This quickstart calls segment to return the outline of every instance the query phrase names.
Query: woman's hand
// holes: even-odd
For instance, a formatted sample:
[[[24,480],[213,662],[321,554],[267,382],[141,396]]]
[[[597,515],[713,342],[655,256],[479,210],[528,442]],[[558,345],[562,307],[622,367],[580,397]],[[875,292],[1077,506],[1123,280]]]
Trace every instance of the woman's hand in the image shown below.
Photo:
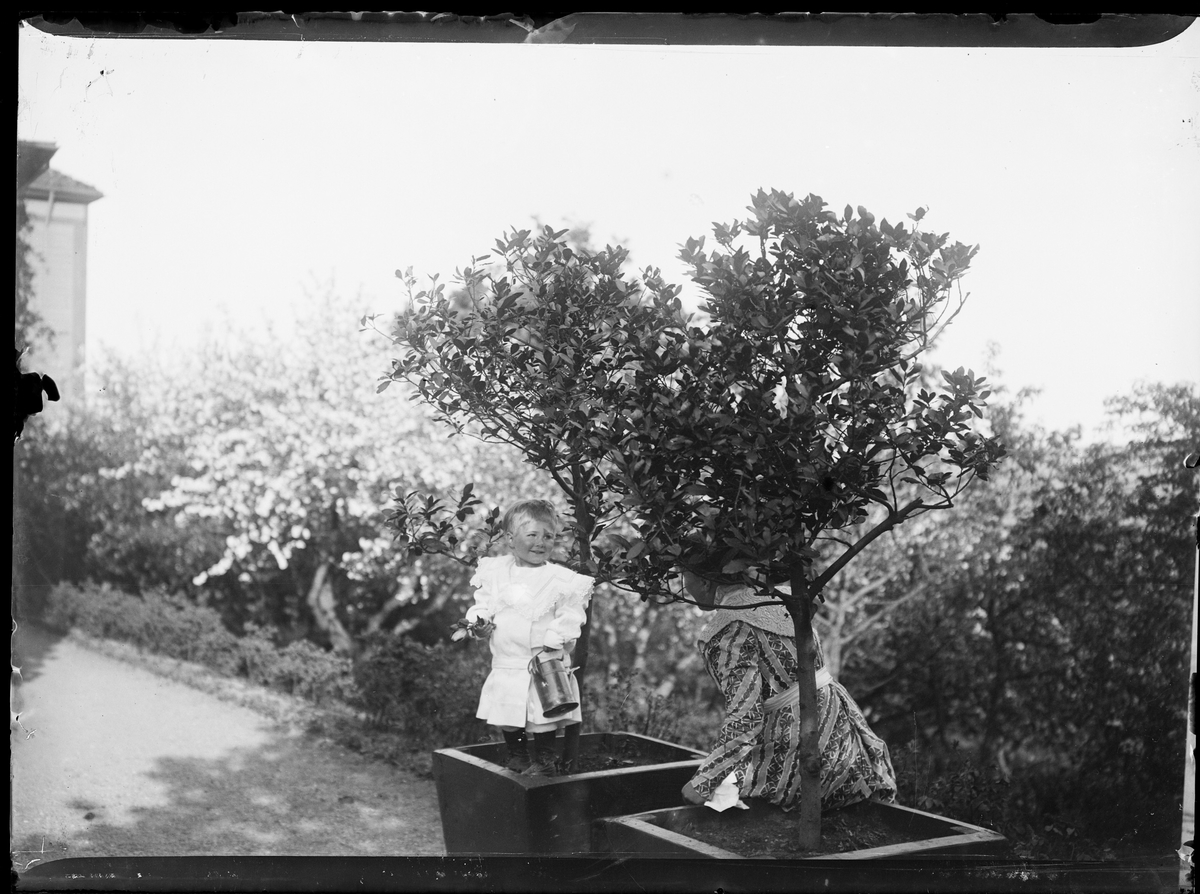
[[[697,792],[691,782],[684,785],[682,791],[683,798],[689,803],[698,805],[705,803],[706,799]]]

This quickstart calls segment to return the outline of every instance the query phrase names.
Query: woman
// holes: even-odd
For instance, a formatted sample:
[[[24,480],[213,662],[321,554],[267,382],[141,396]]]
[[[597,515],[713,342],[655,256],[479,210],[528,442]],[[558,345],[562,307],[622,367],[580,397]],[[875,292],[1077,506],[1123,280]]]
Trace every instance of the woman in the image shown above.
[[[708,671],[723,692],[727,709],[715,747],[683,790],[684,799],[697,804],[709,801],[717,787],[728,780],[735,784],[741,797],[759,797],[788,811],[798,806],[800,785],[799,720],[792,685],[796,678],[797,662],[793,622],[782,604],[738,609],[734,608],[768,600],[745,585],[718,586],[685,574],[685,585],[703,609],[715,612],[697,642]],[[829,677],[815,630],[822,806],[826,811],[869,799],[892,802],[896,794],[895,774],[886,744],[875,735],[846,689]]]

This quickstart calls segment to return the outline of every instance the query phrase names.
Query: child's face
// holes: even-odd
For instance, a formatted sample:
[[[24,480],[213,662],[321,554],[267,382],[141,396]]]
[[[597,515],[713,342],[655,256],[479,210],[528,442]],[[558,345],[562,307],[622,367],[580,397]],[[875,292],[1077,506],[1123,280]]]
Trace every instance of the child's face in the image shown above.
[[[547,563],[555,544],[557,531],[553,525],[533,519],[525,518],[517,520],[512,531],[508,535],[508,542],[518,566],[538,566]]]

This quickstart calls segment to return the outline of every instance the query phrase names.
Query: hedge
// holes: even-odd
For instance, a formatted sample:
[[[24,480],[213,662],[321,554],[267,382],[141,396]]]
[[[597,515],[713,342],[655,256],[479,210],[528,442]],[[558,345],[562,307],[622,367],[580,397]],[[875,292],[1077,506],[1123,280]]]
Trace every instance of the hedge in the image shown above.
[[[410,748],[446,747],[486,736],[486,728],[474,718],[475,700],[486,669],[487,649],[462,649],[455,645],[428,647],[394,636],[379,634],[365,642],[357,660],[337,655],[301,639],[281,647],[276,630],[248,623],[240,636],[225,628],[217,610],[159,590],[133,595],[105,584],[59,584],[50,591],[38,624],[64,633],[73,629],[95,637],[128,642],[150,652],[203,665],[220,674],[245,678],[249,682],[306,699],[315,705],[343,704],[360,712],[369,731],[402,733]],[[363,735],[350,735],[361,744]],[[394,756],[395,744],[385,750]]]

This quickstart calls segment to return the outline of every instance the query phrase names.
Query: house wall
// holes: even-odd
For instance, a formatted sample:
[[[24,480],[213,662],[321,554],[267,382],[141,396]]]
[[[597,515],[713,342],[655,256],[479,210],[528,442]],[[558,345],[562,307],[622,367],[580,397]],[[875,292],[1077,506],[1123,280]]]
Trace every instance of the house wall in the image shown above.
[[[29,242],[33,250],[33,308],[56,333],[54,347],[38,344],[30,350],[25,367],[52,376],[64,400],[79,394],[82,388],[82,367],[86,334],[87,212],[86,204],[57,200],[52,203],[46,200],[27,199],[25,203],[31,227]]]

